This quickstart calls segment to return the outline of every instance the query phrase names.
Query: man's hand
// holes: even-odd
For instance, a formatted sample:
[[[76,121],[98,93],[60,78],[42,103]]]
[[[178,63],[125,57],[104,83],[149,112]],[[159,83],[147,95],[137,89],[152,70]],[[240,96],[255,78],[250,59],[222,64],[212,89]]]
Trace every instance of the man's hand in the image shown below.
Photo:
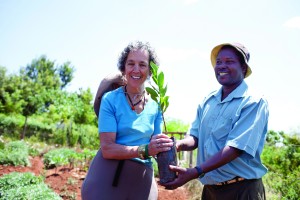
[[[165,186],[166,189],[173,190],[183,185],[193,179],[198,178],[198,173],[196,169],[194,168],[184,168],[176,166],[170,165],[169,167],[171,171],[177,172],[177,177],[174,181],[162,184],[159,184]]]

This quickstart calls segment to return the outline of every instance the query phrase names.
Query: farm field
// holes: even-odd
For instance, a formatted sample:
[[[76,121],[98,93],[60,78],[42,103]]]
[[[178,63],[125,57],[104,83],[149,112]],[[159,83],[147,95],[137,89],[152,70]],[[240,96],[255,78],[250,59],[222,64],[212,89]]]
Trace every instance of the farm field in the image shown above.
[[[37,175],[41,175],[45,177],[45,183],[54,191],[58,194],[65,200],[81,200],[81,196],[80,191],[82,183],[87,172],[81,170],[78,168],[73,168],[69,166],[62,166],[52,169],[47,169],[45,168],[41,157],[37,156],[35,157],[31,157],[30,160],[31,166],[24,167],[20,166],[0,165],[0,177],[5,174],[13,172],[31,172]],[[189,199],[188,192],[185,187],[181,187],[177,189],[172,191],[163,189],[165,188],[159,186],[159,200],[184,200]]]

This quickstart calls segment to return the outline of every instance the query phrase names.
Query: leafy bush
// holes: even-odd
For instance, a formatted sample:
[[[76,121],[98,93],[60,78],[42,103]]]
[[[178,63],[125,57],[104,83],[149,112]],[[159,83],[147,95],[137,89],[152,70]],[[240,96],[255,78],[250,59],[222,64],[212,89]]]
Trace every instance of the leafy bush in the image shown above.
[[[5,143],[3,137],[4,136],[0,136],[0,150],[3,150],[5,147]]]
[[[98,133],[98,129],[96,126],[86,125],[78,125],[76,128],[79,133],[80,133],[79,142],[81,148],[84,149],[86,148],[91,149],[95,149],[93,150],[99,149],[100,145],[99,135]]]
[[[53,134],[53,136],[51,140],[50,141],[51,143],[60,145],[65,146],[67,143],[67,135],[64,129],[57,129]]]
[[[169,132],[187,132],[189,127],[189,124],[184,122],[181,120],[171,118],[167,118],[166,122],[167,126],[168,133]]]
[[[85,149],[79,154],[81,154],[83,159],[82,162],[83,160],[83,165],[87,167],[88,167],[93,158],[96,156],[98,150],[93,150]]]
[[[262,157],[263,162],[267,167],[269,171],[264,178],[264,181],[269,189],[280,199],[286,199],[293,200],[299,199],[299,195],[300,187],[299,183],[300,171],[300,139],[296,136],[287,135],[282,132],[278,132],[271,131],[269,133],[265,147],[261,157]]]
[[[74,147],[79,145],[83,148],[95,149],[99,149],[99,138],[97,126],[93,125],[79,124],[68,122],[47,124],[40,116],[32,116],[28,119],[25,138],[37,142],[46,142],[49,144],[57,144],[57,145]],[[20,138],[20,134],[23,130],[23,128],[25,117],[21,115],[14,115],[8,116],[0,113],[0,134],[13,140],[17,140]]]
[[[30,165],[29,158],[28,160],[29,153],[27,144],[23,141],[13,141],[6,144],[3,150],[0,149],[0,164],[13,165],[17,166],[21,165],[22,166],[26,166]]]
[[[79,152],[76,151],[71,149],[65,148],[61,148],[59,149],[55,149],[51,150],[47,153],[44,156],[44,163],[47,169],[48,168],[52,168],[65,165],[71,165],[71,167],[73,167],[77,166],[83,168],[87,168],[97,152],[97,150],[92,150],[84,149],[83,151]]]
[[[44,163],[46,168],[52,168],[60,166],[67,165],[70,163],[70,159],[77,153],[74,150],[66,148],[62,148],[60,149],[54,149],[49,151],[48,153],[44,154]]]
[[[43,181],[43,180],[41,176],[36,176],[33,174],[28,172],[24,173],[12,172],[12,173],[4,175],[0,178],[0,200],[42,200],[40,199],[47,200],[61,200],[61,198],[54,192],[50,189],[48,187]]]
[[[9,116],[2,114],[0,114],[0,134],[2,134],[10,137],[15,139],[19,139],[20,137],[20,133],[23,132],[24,125],[25,121],[25,117],[21,115],[9,115]],[[50,125],[42,122],[38,120],[35,119],[38,118],[33,116],[28,119],[26,130],[26,137],[37,136],[38,136],[40,140],[45,141],[49,139],[49,137],[53,132],[53,125]]]
[[[159,177],[158,166],[157,161],[153,158],[151,158],[153,164],[154,174],[155,177]]]
[[[11,138],[19,139],[20,137],[20,133],[22,130],[22,126],[24,123],[25,118],[18,115],[13,116],[13,115],[8,116],[3,114],[0,114],[0,135],[5,135],[10,137]]]
[[[50,145],[44,142],[39,141],[36,137],[32,137],[28,139],[27,138],[26,142],[28,145],[29,151],[29,155],[34,157],[35,156],[40,156],[49,151],[49,149],[51,149],[55,148],[54,145]]]
[[[73,128],[75,126],[73,126],[69,134],[68,141],[69,141],[68,144],[70,147],[74,147],[78,142],[79,141],[80,133],[77,129]]]

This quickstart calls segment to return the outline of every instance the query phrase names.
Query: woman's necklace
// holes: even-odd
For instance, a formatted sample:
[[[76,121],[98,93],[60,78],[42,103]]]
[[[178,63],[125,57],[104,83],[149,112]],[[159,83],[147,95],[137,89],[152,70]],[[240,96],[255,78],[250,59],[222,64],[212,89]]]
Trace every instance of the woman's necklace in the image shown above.
[[[137,102],[133,104],[129,94],[128,95],[127,90],[126,86],[127,88],[127,84],[124,88],[125,92],[125,95],[127,95],[131,105],[131,109],[134,110],[135,110],[135,106],[136,106],[142,102],[143,99],[144,101],[143,108],[144,110],[145,100],[145,96],[143,92],[143,97]]]

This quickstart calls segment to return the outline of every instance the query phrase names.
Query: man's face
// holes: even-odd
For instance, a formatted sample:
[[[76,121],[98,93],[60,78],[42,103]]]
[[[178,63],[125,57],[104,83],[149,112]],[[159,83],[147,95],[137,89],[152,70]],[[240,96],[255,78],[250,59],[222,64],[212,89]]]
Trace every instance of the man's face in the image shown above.
[[[230,48],[225,48],[220,50],[216,59],[216,64],[214,68],[215,72],[215,75],[217,79],[220,84],[226,87],[231,87],[235,88],[236,87],[241,83],[244,78],[244,75],[247,69],[248,68],[244,65],[242,66],[239,60],[239,58],[235,50]]]

